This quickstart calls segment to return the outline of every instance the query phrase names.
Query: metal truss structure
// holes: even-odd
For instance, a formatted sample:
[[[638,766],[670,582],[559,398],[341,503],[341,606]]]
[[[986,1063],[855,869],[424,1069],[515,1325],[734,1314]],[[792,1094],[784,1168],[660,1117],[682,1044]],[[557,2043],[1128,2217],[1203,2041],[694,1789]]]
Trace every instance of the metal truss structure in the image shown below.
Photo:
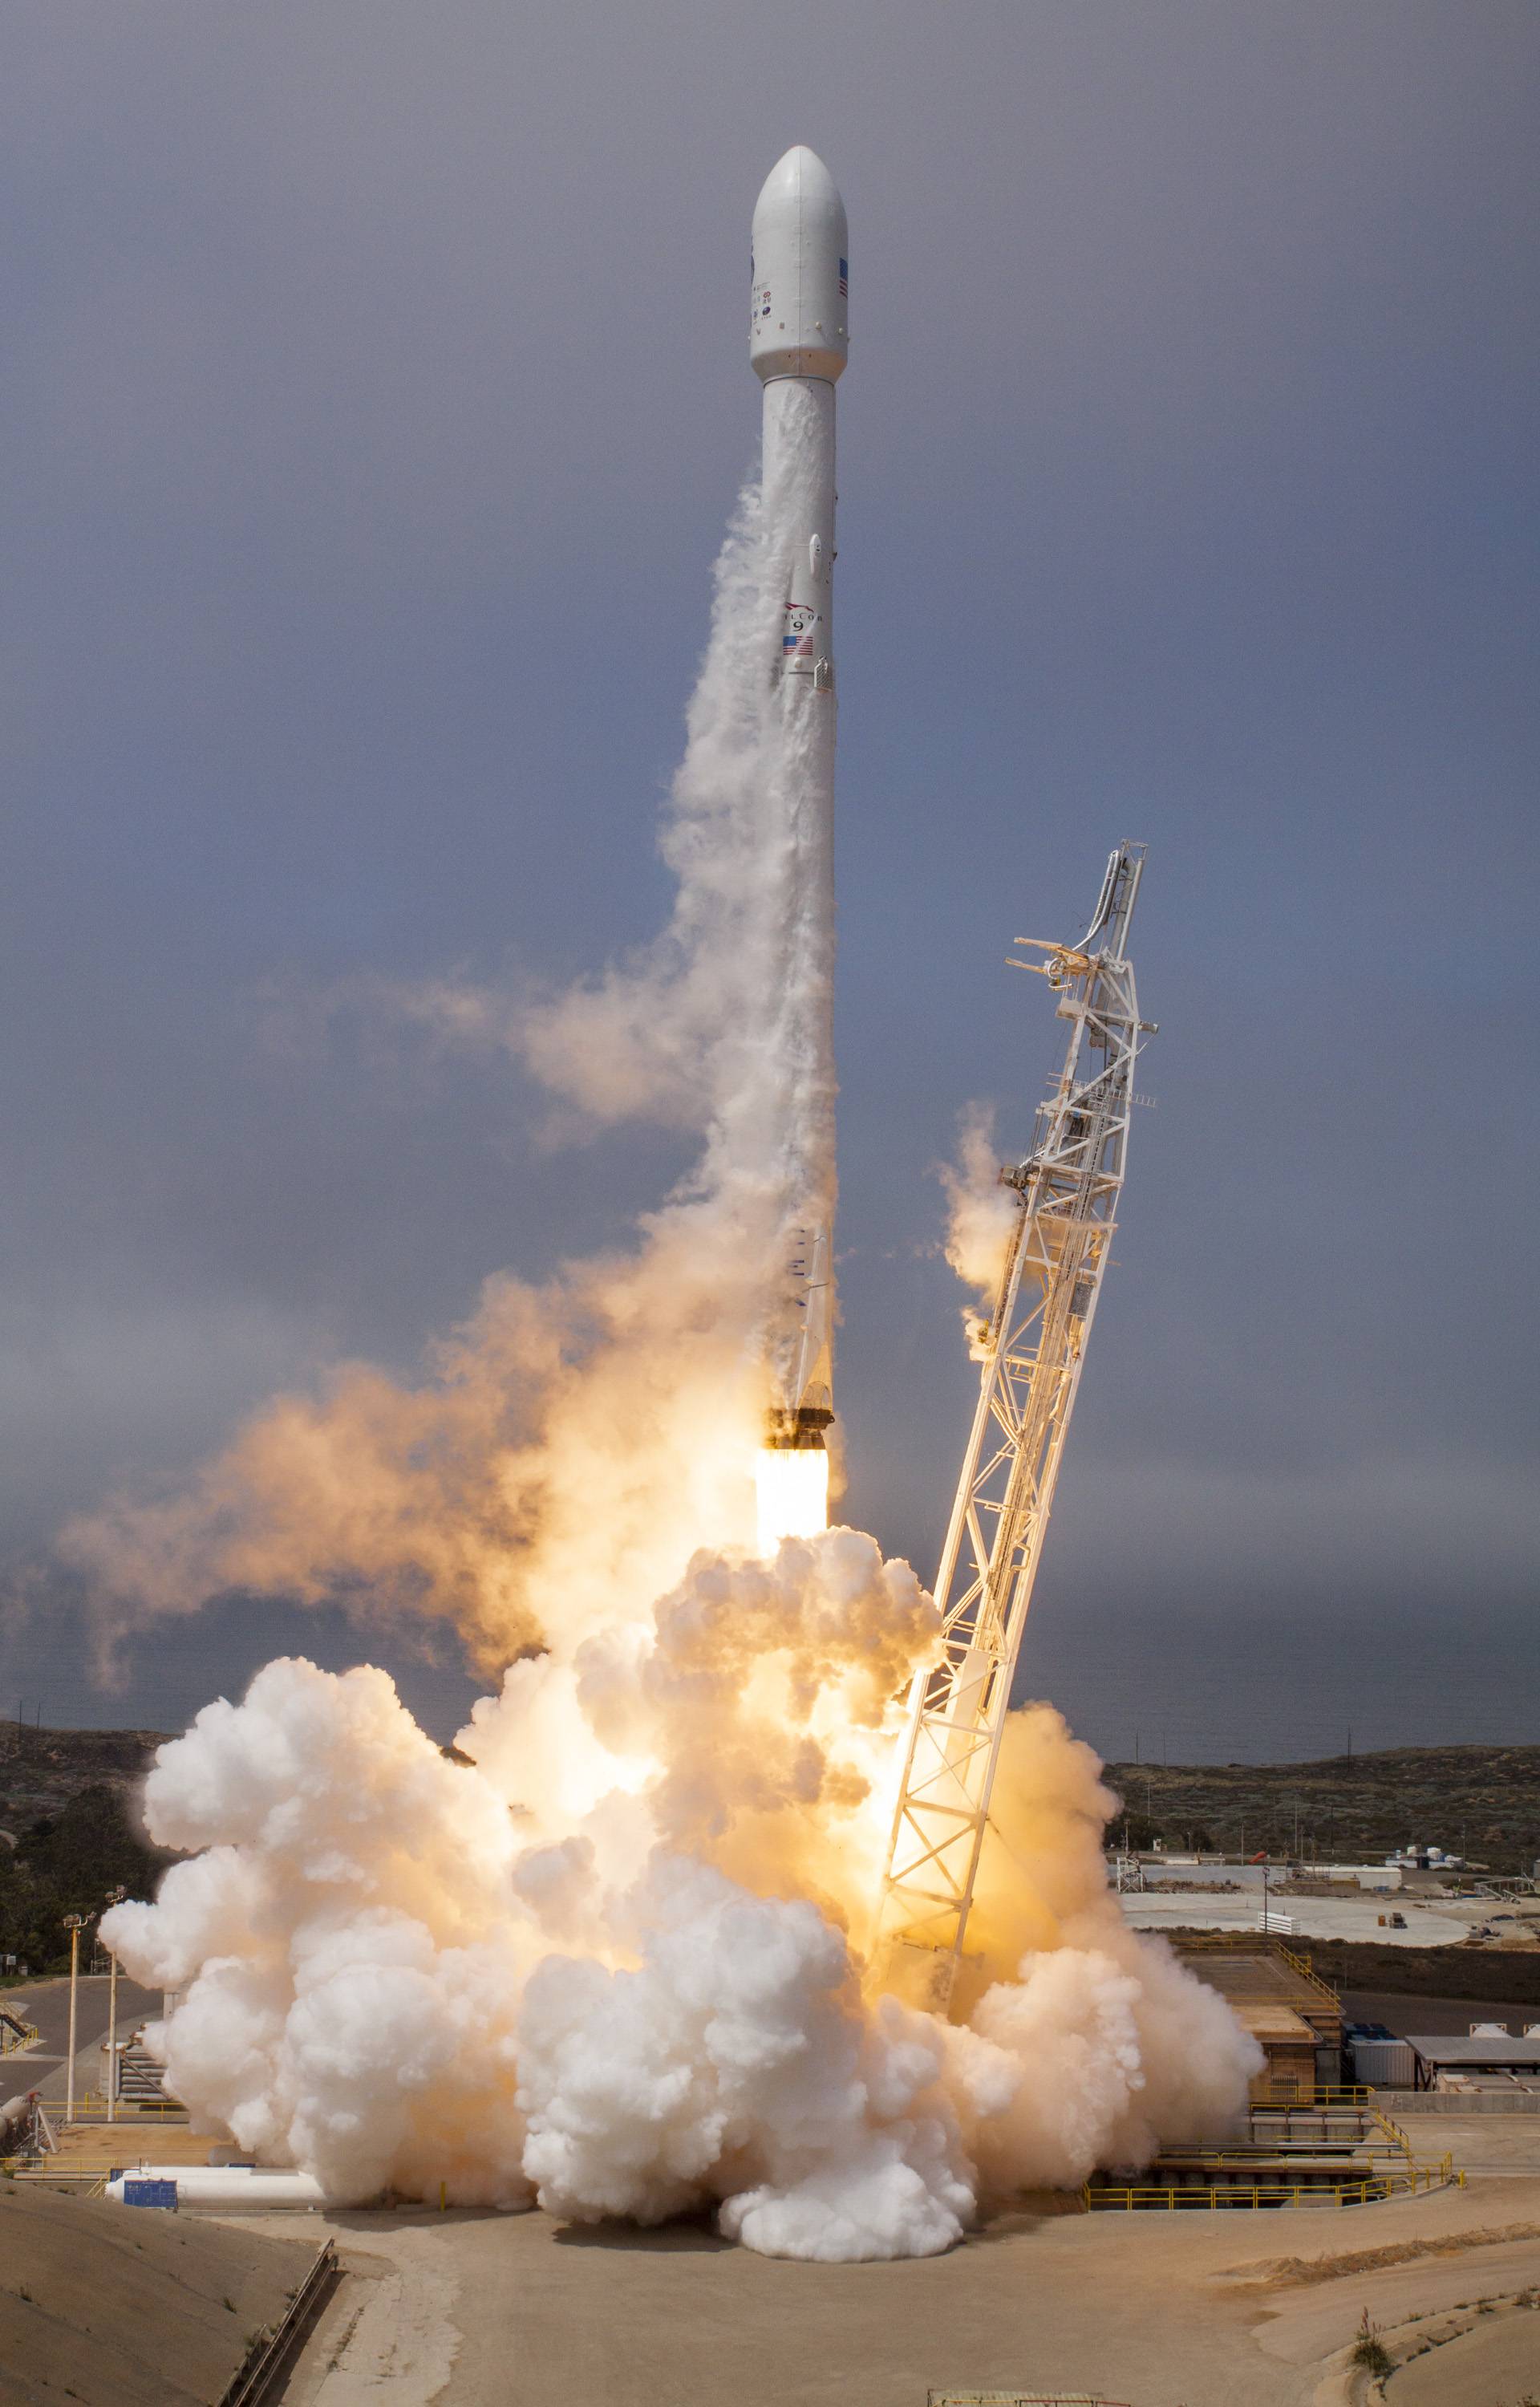
[[[1015,1666],[1123,1187],[1137,1054],[1154,1027],[1139,1019],[1127,939],[1143,867],[1143,847],[1119,846],[1110,856],[1095,919],[1078,947],[1017,939],[1045,959],[1010,964],[1045,974],[1071,1027],[1062,1075],[1038,1112],[1031,1152],[1001,1177],[1021,1202],[990,1326],[980,1333],[981,1391],[934,1591],[944,1625],[940,1660],[915,1677],[902,1780],[890,1841],[877,1936],[879,1959],[894,1984],[945,2012],[963,1947]]]

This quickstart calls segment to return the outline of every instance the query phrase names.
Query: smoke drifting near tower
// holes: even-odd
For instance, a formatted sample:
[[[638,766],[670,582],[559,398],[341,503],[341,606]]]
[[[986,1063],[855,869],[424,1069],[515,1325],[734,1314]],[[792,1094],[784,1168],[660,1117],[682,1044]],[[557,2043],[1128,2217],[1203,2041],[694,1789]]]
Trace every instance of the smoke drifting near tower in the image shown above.
[[[1227,2128],[1259,2058],[1221,2001],[1123,1921],[1105,1885],[1100,1835],[1112,1805],[1094,1757],[1044,1705],[1010,1716],[969,1938],[978,2003],[955,2025],[883,1995],[867,1958],[901,1751],[904,1687],[938,1647],[936,1607],[911,1568],[795,1499],[790,1535],[764,1530],[763,1456],[825,1457],[834,1175],[828,838],[834,700],[816,631],[832,560],[832,380],[813,364],[767,382],[767,477],[741,498],[717,563],[712,628],[661,837],[678,889],[670,925],[637,954],[519,1018],[515,1041],[545,1085],[600,1125],[654,1118],[697,1135],[695,1164],[621,1249],[535,1287],[501,1275],[415,1389],[345,1364],[322,1396],[275,1401],[179,1496],[118,1502],[64,1535],[118,1632],[239,1587],[349,1603],[362,1625],[410,1613],[452,1624],[492,1681],[448,1759],[410,1719],[384,1672],[278,1660],[162,1751],[146,1790],[152,1835],[188,1852],[153,1901],[115,1908],[103,1931],[134,1977],[180,1993],[159,2039],[176,2092],[263,2161],[303,2166],[340,2202],[381,2192],[647,2221],[710,2206],[728,2233],[769,2254],[829,2259],[933,2254],[959,2239],[984,2191],[1077,2181],[1097,2165],[1138,2166],[1164,2138]],[[444,987],[408,1000],[452,1030],[499,1008],[488,996]],[[964,1175],[954,1259],[974,1275],[986,1222]],[[827,170],[792,152],[766,189],[834,193]]]

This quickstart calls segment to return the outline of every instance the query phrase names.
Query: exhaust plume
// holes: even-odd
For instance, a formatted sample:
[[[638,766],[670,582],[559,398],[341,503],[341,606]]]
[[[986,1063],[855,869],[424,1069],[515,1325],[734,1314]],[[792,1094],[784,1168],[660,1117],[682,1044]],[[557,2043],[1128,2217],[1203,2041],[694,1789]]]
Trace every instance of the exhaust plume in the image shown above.
[[[519,1046],[547,1086],[597,1123],[644,1115],[699,1131],[700,1158],[661,1209],[643,1218],[631,1252],[569,1265],[546,1286],[493,1277],[473,1319],[432,1350],[425,1382],[406,1388],[366,1363],[343,1366],[319,1397],[287,1396],[258,1413],[191,1485],[159,1500],[126,1495],[66,1526],[58,1551],[85,1578],[106,1642],[162,1615],[191,1613],[217,1593],[247,1590],[453,1623],[483,1669],[620,1610],[642,1611],[701,1544],[753,1543],[755,1460],[766,1405],[764,1355],[798,1214],[817,1174],[832,1192],[832,1107],[807,1028],[828,1011],[832,959],[805,925],[795,761],[771,686],[785,564],[756,489],[742,496],[717,564],[712,630],[661,839],[680,889],[668,930],[597,982],[529,1006],[516,1021]],[[492,1005],[442,986],[422,1004],[445,1033],[485,1030]]]
[[[960,1117],[957,1164],[941,1166],[939,1173],[947,1200],[946,1260],[966,1286],[976,1290],[978,1300],[960,1308],[970,1358],[981,1360],[991,1313],[1002,1281],[1012,1235],[1020,1215],[1020,1199],[1000,1182],[993,1109],[976,1101]]]

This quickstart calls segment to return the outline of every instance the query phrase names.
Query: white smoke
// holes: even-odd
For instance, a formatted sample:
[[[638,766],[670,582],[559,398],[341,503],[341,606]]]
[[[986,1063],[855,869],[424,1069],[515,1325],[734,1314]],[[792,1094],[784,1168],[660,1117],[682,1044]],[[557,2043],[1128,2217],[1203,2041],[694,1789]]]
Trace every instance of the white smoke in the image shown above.
[[[845,1942],[807,1901],[754,1897],[703,1865],[661,1859],[629,1904],[641,1958],[635,1969],[609,1970],[588,1958],[551,1958],[532,1976],[521,2018],[522,2102],[530,2123],[524,2163],[543,2207],[581,2221],[619,2215],[648,2223],[708,2201],[720,2202],[722,2229],[767,2254],[841,2260],[937,2253],[958,2239],[974,2201],[954,2118],[940,2087],[943,2056],[936,2028],[888,2000],[877,2015],[865,2014]]]
[[[264,2161],[310,2169],[333,2199],[369,2198],[389,2183],[411,2195],[436,2197],[441,2180],[461,2202],[525,2202],[513,2026],[520,1987],[543,1944],[509,1889],[517,1840],[506,1807],[480,1776],[447,1760],[404,1712],[386,1674],[364,1667],[340,1677],[286,1659],[259,1672],[243,1703],[205,1706],[187,1736],[162,1748],[147,1783],[146,1819],[162,1844],[204,1850],[167,1872],[155,1904],[126,1903],[103,1919],[109,1944],[150,1984],[186,1993],[158,2036],[174,2087],[206,2128],[224,2131]]]
[[[611,1727],[614,1700],[530,1662],[459,1736],[476,1764],[448,1761],[417,1728],[378,1670],[330,1675],[301,1660],[269,1664],[238,1707],[219,1702],[159,1753],[146,1789],[147,1822],[160,1843],[202,1850],[168,1873],[156,1903],[114,1908],[103,1932],[134,1977],[184,1993],[156,2038],[176,2095],[264,2161],[300,2165],[344,2204],[398,2192],[643,2222],[710,2205],[726,2231],[765,2253],[830,2259],[934,2254],[961,2237],[981,2192],[1079,2183],[1097,2164],[1143,2164],[1163,2139],[1228,2128],[1259,2057],[1222,2006],[1154,1942],[1125,1930],[1101,1868],[1095,1759],[1042,1707],[1014,1718],[1001,1808],[1026,1850],[983,1883],[979,1935],[992,1952],[1004,1896],[1038,1934],[1014,1980],[992,1985],[967,2027],[951,2029],[874,1990],[841,1919],[841,1881],[869,1896],[870,1860],[850,1829],[877,1802],[837,1729],[836,1702],[866,1677],[869,1615],[890,1601],[877,1652],[923,1660],[935,1631],[911,1578],[854,1532],[786,1544],[773,1568],[703,1557],[657,1616],[635,1710]],[[724,1761],[673,1684],[699,1679],[708,1699],[742,1673],[742,1633],[706,1612],[680,1653],[678,1626],[756,1577],[775,1587],[777,1617]],[[750,1741],[772,1747],[789,1699],[801,1722],[764,1778]],[[583,1776],[547,1784],[552,1745],[580,1758]],[[688,1854],[666,1830],[687,1793]]]
[[[975,1913],[972,2027],[951,2029],[883,1995],[865,1955],[893,1806],[905,1684],[936,1645],[937,1612],[911,1572],[847,1529],[756,1554],[753,1484],[789,1225],[811,1193],[832,1211],[832,1091],[826,1046],[832,938],[811,870],[828,832],[806,803],[812,720],[779,704],[770,678],[784,578],[777,534],[750,496],[719,562],[713,627],[664,835],[680,898],[666,934],[597,983],[519,1014],[516,1040],[555,1092],[597,1121],[644,1112],[701,1132],[700,1161],[624,1254],[571,1266],[543,1289],[500,1278],[414,1389],[354,1364],[318,1398],[279,1400],[180,1495],[119,1503],[66,1533],[116,1628],[237,1587],[446,1618],[501,1679],[445,1759],[413,1723],[383,1673],[278,1661],[161,1750],[145,1792],[151,1834],[188,1852],[152,1903],[116,1908],[103,1927],[131,1974],[181,1993],[160,2035],[172,2086],[200,2119],[269,2162],[303,2166],[336,2202],[399,2194],[649,2221],[700,2206],[753,2248],[826,2259],[934,2253],[961,2235],[980,2192],[1145,2160],[1162,2137],[1222,2131],[1242,2102],[1254,2054],[1224,2010],[1155,1944],[1128,1934],[1104,1885],[1099,1767],[1044,1708],[1012,1719]],[[503,1023],[445,989],[432,1010],[478,1035]],[[980,1277],[981,1206],[958,1261]],[[799,456],[793,421],[781,457],[793,479]]]
[[[817,1190],[832,1211],[832,1091],[809,1030],[827,1020],[833,963],[825,905],[804,875],[809,840],[795,784],[798,729],[771,683],[784,566],[756,491],[743,497],[717,564],[712,630],[661,839],[680,890],[665,934],[594,984],[516,1013],[446,985],[414,1005],[446,1032],[506,1024],[549,1087],[597,1120],[642,1115],[698,1129],[704,1142],[699,1161],[661,1209],[643,1219],[633,1250],[571,1265],[542,1289],[502,1275],[488,1282],[474,1317],[434,1349],[426,1381],[407,1388],[368,1364],[343,1365],[319,1397],[285,1396],[260,1412],[196,1478],[161,1500],[124,1495],[65,1528],[59,1551],[84,1577],[109,1637],[162,1615],[192,1613],[219,1592],[280,1593],[303,1603],[342,1602],[374,1622],[391,1613],[448,1620],[489,1671],[552,1635],[644,1611],[699,1545],[746,1543],[755,1533],[754,1460],[765,1412],[766,1346],[781,1307],[791,1228]]]
[[[942,1165],[940,1174],[948,1203],[945,1258],[965,1285],[976,1290],[977,1301],[962,1307],[962,1317],[971,1356],[982,1360],[991,1315],[1020,1215],[1020,1197],[1001,1182],[992,1109],[975,1102],[962,1115],[959,1127],[959,1158],[956,1165]]]

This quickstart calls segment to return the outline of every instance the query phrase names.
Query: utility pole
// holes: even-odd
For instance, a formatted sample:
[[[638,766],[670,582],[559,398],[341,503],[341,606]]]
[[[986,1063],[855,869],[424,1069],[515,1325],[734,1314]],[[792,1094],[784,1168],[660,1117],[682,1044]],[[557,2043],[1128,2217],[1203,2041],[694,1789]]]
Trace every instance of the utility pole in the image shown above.
[[[118,1960],[115,1951],[109,1951],[109,2018],[106,2073],[106,2118],[109,2123],[116,2119],[116,2104],[118,2088],[117,2041],[117,2009]]]
[[[118,2092],[117,2016],[117,1999],[119,1964],[115,1950],[109,1950],[109,2014],[106,2091],[106,2120],[115,2121]],[[108,1904],[115,1904],[121,1901],[127,1892],[120,1887],[108,1893]]]
[[[75,2110],[75,2074],[77,2045],[78,1950],[79,1932],[87,1917],[77,1914],[65,1916],[65,1927],[69,1929],[71,1944],[70,1987],[68,2025],[65,2124],[73,2124]]]

